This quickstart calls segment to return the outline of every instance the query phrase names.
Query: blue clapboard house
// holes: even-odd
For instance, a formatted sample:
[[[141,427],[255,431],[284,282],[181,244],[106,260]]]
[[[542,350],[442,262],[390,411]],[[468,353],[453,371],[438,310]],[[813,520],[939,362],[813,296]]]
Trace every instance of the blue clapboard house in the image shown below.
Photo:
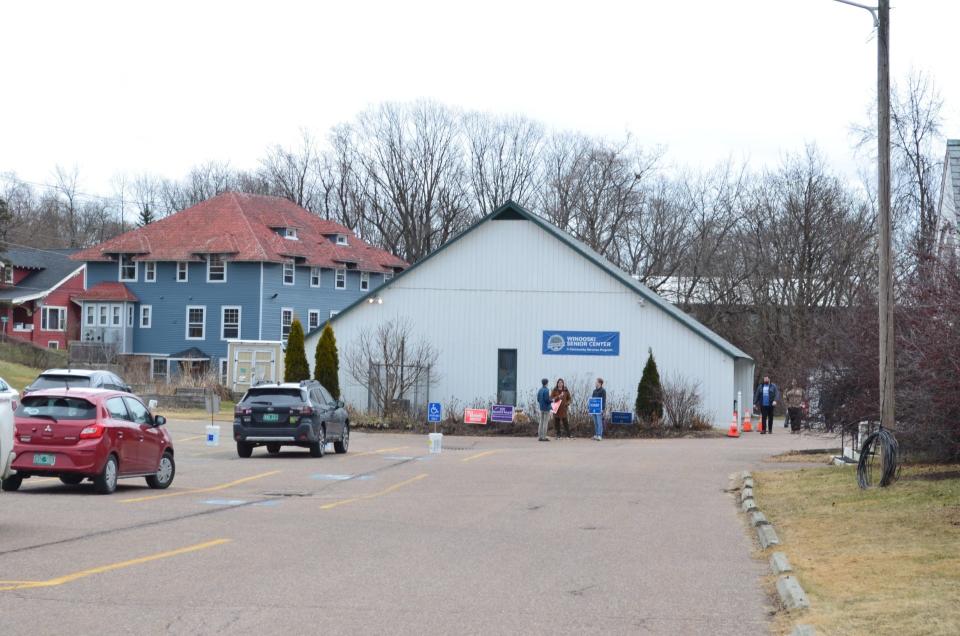
[[[307,333],[408,266],[404,261],[355,237],[347,227],[318,217],[285,199],[259,195],[226,193],[75,254],[72,258],[86,263],[86,291],[72,298],[81,308],[80,342],[113,349],[116,353],[149,358],[150,377],[163,382],[184,371],[218,370],[222,377],[226,373],[228,341],[286,341],[293,319],[299,319]]]

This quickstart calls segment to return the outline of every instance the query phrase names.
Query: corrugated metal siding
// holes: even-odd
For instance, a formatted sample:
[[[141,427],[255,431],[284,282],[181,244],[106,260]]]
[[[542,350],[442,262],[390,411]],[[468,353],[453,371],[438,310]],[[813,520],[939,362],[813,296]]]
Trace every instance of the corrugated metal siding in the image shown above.
[[[648,349],[652,348],[663,378],[679,373],[699,384],[705,408],[717,426],[728,424],[735,397],[734,359],[650,302],[641,305],[639,296],[572,249],[531,222],[502,220],[484,224],[417,270],[410,272],[381,292],[384,304],[360,305],[334,323],[342,358],[358,335],[383,320],[397,317],[409,319],[418,335],[429,340],[440,352],[439,381],[431,390],[431,398],[446,403],[493,402],[496,394],[498,348],[518,349],[518,402],[527,405],[544,376],[554,380],[560,375],[579,390],[592,386],[595,376],[605,377],[611,402],[621,399],[632,405]],[[576,356],[544,356],[541,352],[542,330],[620,331],[620,355],[616,357]],[[347,376],[341,363],[341,386],[348,401],[363,408],[367,393]],[[307,341],[308,351],[313,349],[318,333]]]

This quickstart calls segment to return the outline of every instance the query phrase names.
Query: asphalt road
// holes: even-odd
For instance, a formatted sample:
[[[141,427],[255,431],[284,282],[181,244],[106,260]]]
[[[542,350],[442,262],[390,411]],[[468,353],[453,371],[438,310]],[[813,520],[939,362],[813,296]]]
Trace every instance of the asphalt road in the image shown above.
[[[229,444],[229,425],[223,425],[225,447],[205,447],[202,422],[171,420],[178,461],[176,481],[168,491],[150,491],[142,480],[122,482],[114,496],[95,496],[88,484],[70,488],[55,480],[27,480],[18,493],[0,493],[0,634],[125,633],[129,634],[296,633],[525,633],[766,634],[772,606],[759,585],[766,565],[752,558],[754,544],[725,489],[730,472],[758,467],[763,456],[791,448],[825,446],[823,440],[790,436],[781,428],[772,436],[749,435],[737,440],[570,440],[539,443],[532,439],[446,437],[444,453],[429,456],[425,436],[354,434],[349,454],[313,459],[297,448],[272,458],[259,448],[251,459],[239,459]]]

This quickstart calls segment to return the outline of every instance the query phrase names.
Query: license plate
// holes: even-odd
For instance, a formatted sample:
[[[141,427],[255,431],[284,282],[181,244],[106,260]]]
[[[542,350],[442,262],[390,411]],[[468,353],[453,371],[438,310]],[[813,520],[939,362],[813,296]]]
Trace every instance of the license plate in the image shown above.
[[[52,454],[45,454],[35,453],[33,456],[33,464],[40,466],[54,466],[55,462],[56,456]]]
[[[279,418],[278,414],[273,413],[263,414],[263,422],[278,422]]]

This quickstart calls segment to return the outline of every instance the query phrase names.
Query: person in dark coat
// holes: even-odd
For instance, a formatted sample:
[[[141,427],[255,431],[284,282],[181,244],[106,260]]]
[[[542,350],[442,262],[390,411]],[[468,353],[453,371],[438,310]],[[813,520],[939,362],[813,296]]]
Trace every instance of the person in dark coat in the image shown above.
[[[598,441],[602,440],[603,430],[603,413],[607,405],[607,393],[604,387],[604,381],[601,377],[596,379],[596,387],[591,396],[593,398],[600,398],[602,401],[601,412],[593,414],[595,430],[594,440]]]
[[[754,404],[759,407],[761,415],[761,434],[772,434],[773,412],[780,398],[779,390],[776,384],[771,383],[769,376],[765,376],[762,383],[756,390],[754,398]]]
[[[548,387],[548,379],[545,378],[541,380],[542,385],[537,394],[537,399],[539,411],[538,441],[549,441],[548,434],[548,425],[551,413],[551,406],[550,391]]]

